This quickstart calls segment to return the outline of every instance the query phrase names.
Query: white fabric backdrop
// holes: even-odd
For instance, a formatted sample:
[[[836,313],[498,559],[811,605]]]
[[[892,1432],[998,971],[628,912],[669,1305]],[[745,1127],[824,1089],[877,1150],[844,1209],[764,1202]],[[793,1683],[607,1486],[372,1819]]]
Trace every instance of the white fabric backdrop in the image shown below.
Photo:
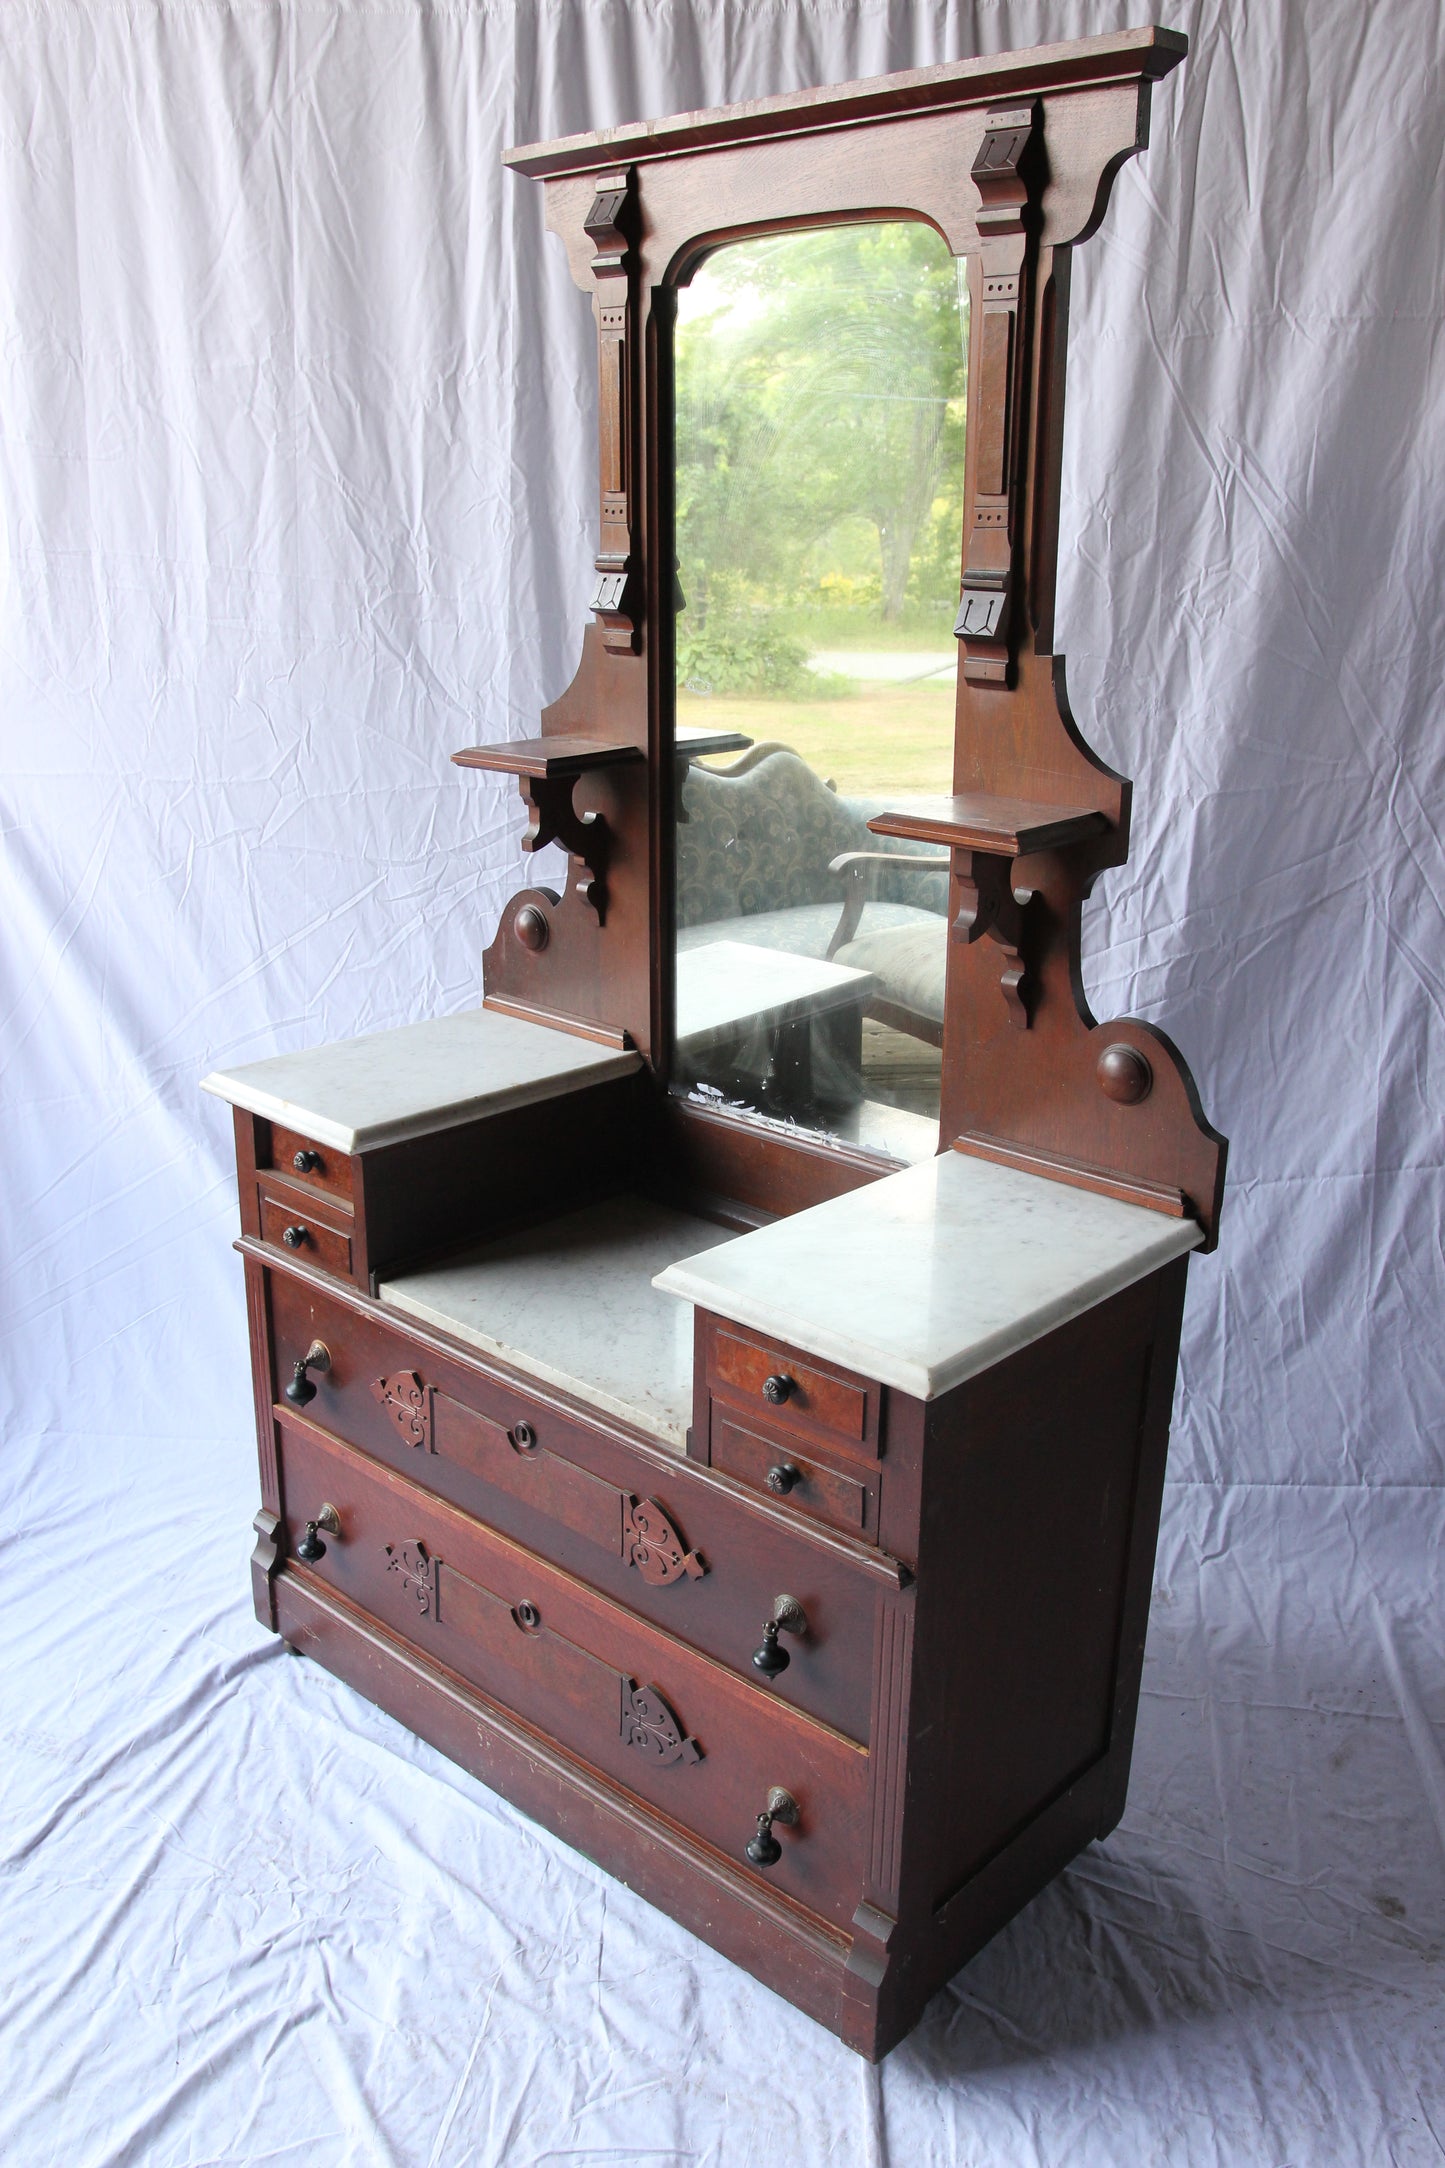
[[[591,329],[533,190],[498,167],[507,142],[1127,24],[1140,1],[904,0],[292,4],[6,0],[0,18],[0,703],[3,769],[3,1821],[0,1827],[0,2155],[20,2164],[655,2162],[1423,2163],[1445,2154],[1445,1651],[1442,1647],[1442,911],[1445,27],[1432,0],[1179,0],[1193,56],[1156,95],[1154,137],[1077,266],[1060,625],[1082,727],[1137,783],[1134,859],[1089,912],[1089,981],[1099,1013],[1140,1012],[1176,1035],[1234,1152],[1221,1252],[1194,1267],[1134,1785],[1124,1824],[994,1942],[878,2074],[253,1625],[245,1568],[255,1484],[227,1122],[195,1089],[206,1069],[474,1002],[483,943],[521,868],[509,793],[446,765],[455,745],[524,729],[570,677],[591,558]]]

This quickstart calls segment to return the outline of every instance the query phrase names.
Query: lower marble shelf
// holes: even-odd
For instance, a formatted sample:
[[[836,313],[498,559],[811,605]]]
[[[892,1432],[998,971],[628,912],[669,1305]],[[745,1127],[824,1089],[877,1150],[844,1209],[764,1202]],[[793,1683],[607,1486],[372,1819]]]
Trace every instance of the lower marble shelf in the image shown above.
[[[377,1288],[380,1301],[630,1422],[678,1452],[685,1451],[692,1404],[694,1315],[690,1303],[653,1288],[653,1277],[678,1260],[736,1238],[727,1229],[636,1195],[623,1195],[486,1243],[429,1268],[385,1281]]]

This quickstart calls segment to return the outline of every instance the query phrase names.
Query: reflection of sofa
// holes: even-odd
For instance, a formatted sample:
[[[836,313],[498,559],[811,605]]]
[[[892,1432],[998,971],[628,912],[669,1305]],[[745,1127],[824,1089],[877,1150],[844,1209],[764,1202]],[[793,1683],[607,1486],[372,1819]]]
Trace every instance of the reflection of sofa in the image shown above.
[[[729,938],[868,970],[879,983],[867,1012],[932,1043],[941,1043],[946,946],[947,854],[871,834],[866,824],[883,803],[843,798],[792,751],[782,746],[758,746],[726,771],[689,766],[682,784],[684,818],[677,830],[678,947],[684,951]]]

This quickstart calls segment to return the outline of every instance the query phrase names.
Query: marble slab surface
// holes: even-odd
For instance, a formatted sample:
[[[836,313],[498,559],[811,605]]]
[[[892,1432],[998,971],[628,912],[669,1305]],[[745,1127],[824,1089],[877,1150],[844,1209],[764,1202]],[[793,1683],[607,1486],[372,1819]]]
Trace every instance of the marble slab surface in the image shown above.
[[[934,1398],[1197,1245],[1204,1237],[1198,1225],[1044,1178],[951,1152],[669,1265],[654,1285],[686,1301],[871,1376],[921,1399]]]
[[[727,1229],[636,1196],[622,1196],[495,1240],[437,1266],[386,1281],[378,1289],[380,1300],[634,1424],[679,1452],[684,1450],[692,1403],[693,1315],[691,1307],[655,1290],[655,1275],[675,1259],[733,1239]]]
[[[539,1101],[634,1071],[641,1056],[497,1011],[480,1009],[273,1057],[204,1078],[201,1089],[348,1154],[455,1125],[475,1117]]]
[[[695,1051],[712,1039],[746,1025],[769,1025],[826,1012],[862,998],[875,982],[870,973],[740,941],[721,940],[680,953],[677,958],[676,1039],[679,1048]]]

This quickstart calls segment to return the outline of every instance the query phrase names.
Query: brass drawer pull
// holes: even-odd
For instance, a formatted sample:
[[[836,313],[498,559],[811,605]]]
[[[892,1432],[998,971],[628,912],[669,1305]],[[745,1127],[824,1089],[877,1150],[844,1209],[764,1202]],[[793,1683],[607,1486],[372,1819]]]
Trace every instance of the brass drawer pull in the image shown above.
[[[337,1509],[329,1503],[324,1503],[316,1518],[307,1521],[303,1535],[296,1548],[295,1557],[309,1565],[326,1555],[327,1546],[321,1539],[319,1532],[322,1528],[334,1537],[340,1538],[341,1526]]]
[[[796,1801],[785,1789],[775,1786],[769,1790],[766,1810],[758,1816],[756,1833],[745,1849],[745,1858],[760,1870],[775,1865],[781,1856],[782,1849],[772,1832],[775,1823],[795,1827],[800,1819]]]
[[[325,1343],[318,1339],[312,1341],[304,1356],[296,1361],[292,1379],[284,1390],[286,1399],[296,1406],[306,1406],[316,1395],[317,1387],[307,1374],[312,1368],[324,1375],[331,1369],[331,1354]]]
[[[753,1666],[768,1679],[776,1677],[788,1668],[791,1660],[787,1650],[779,1646],[778,1637],[780,1630],[800,1637],[808,1632],[808,1621],[802,1606],[791,1595],[780,1595],[775,1601],[772,1614],[765,1624],[763,1643],[752,1655]]]

